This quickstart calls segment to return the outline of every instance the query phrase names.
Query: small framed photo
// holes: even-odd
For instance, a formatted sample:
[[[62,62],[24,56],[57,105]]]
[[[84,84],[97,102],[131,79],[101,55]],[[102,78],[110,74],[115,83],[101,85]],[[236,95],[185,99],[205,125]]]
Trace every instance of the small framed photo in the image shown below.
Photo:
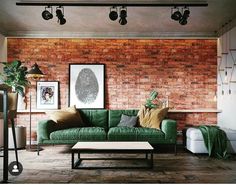
[[[57,81],[38,81],[37,84],[37,109],[58,109],[59,90],[59,82]]]
[[[104,109],[105,105],[104,100],[104,93],[105,89],[104,87],[105,79],[105,74],[104,70],[105,66],[104,64],[70,64],[69,67],[69,105],[76,105],[76,108],[87,109]]]

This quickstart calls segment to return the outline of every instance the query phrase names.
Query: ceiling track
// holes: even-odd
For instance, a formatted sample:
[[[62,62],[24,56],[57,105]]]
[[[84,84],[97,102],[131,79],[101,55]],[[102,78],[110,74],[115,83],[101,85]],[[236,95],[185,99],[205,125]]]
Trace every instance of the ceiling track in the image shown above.
[[[114,6],[118,6],[135,7],[176,7],[180,6],[195,7],[204,7],[208,6],[208,3],[206,2],[188,2],[184,3],[182,2],[178,3],[168,2],[170,3],[164,2],[151,2],[153,3],[145,2],[136,2],[130,3],[126,1],[127,2],[56,2],[48,1],[50,2],[40,1],[34,1],[36,2],[28,1],[22,1],[20,2],[16,2],[16,5],[21,6],[69,6],[94,7]]]

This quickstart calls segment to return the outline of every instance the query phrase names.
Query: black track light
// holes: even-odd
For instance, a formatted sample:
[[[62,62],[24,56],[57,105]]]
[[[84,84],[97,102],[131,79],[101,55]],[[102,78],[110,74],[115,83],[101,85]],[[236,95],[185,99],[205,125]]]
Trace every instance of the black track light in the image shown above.
[[[60,7],[56,9],[56,15],[58,18],[58,23],[59,21],[60,25],[64,25],[66,23],[66,19],[64,17],[64,8],[62,7],[63,8]]]
[[[122,25],[126,25],[127,23],[127,18],[126,20],[127,16],[127,9],[124,7],[123,6],[120,10],[120,18],[119,23]]]
[[[179,10],[178,8],[174,13],[173,10],[177,8],[176,7],[172,8],[171,11],[171,19],[175,20],[176,21],[180,21],[178,22],[182,25],[185,25],[189,22],[187,21],[190,14],[190,10],[185,6],[186,7],[182,8],[182,14]],[[184,11],[183,13],[183,9],[185,9]]]
[[[110,10],[109,17],[112,21],[115,21],[118,17],[117,8],[116,7],[112,7]]]
[[[178,8],[174,13],[172,8],[171,20],[172,19],[176,21],[179,21],[182,17],[182,15],[180,11],[179,10]],[[175,7],[174,9],[176,9]]]
[[[50,7],[45,7],[45,9],[42,13],[42,16],[44,20],[49,20],[53,18],[52,10],[52,6],[51,8],[51,12],[50,13],[47,9],[51,7],[49,6]]]
[[[190,14],[189,8],[188,10],[187,8],[184,12],[182,17],[179,21],[180,24],[182,25],[186,25],[187,24],[187,20]]]

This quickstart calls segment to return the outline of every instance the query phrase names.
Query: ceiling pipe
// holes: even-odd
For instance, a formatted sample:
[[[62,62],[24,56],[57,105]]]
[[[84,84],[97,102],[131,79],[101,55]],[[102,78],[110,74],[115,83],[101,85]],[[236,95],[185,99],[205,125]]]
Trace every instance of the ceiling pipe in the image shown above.
[[[136,2],[130,3],[126,1],[122,2],[98,2],[57,2],[47,1],[49,2],[43,1],[33,1],[35,2],[29,1],[19,1],[21,2],[16,2],[16,5],[21,6],[78,6],[96,7],[109,6],[113,6],[140,7],[175,7],[179,6],[198,7],[204,7],[208,6],[208,3],[206,1],[194,2],[190,2],[182,3],[184,2],[177,3],[169,2]]]

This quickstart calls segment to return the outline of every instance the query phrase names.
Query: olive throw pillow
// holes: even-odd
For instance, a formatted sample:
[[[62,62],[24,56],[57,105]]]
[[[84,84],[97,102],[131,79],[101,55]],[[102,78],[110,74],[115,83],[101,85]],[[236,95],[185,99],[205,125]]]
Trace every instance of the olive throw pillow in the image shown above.
[[[136,125],[137,121],[137,116],[129,116],[122,114],[121,119],[118,125],[116,126],[121,127],[121,126],[128,127],[134,127]]]
[[[84,124],[79,112],[77,111],[75,106],[72,106],[58,111],[56,111],[50,114],[50,119],[59,124],[63,124],[63,126],[68,127],[80,127],[84,126]]]
[[[152,109],[146,108],[144,105],[140,110],[138,114],[139,118],[140,126],[150,128],[160,129],[160,126],[162,121],[165,117],[167,115],[168,111],[169,108],[167,107],[159,109],[155,108]]]

